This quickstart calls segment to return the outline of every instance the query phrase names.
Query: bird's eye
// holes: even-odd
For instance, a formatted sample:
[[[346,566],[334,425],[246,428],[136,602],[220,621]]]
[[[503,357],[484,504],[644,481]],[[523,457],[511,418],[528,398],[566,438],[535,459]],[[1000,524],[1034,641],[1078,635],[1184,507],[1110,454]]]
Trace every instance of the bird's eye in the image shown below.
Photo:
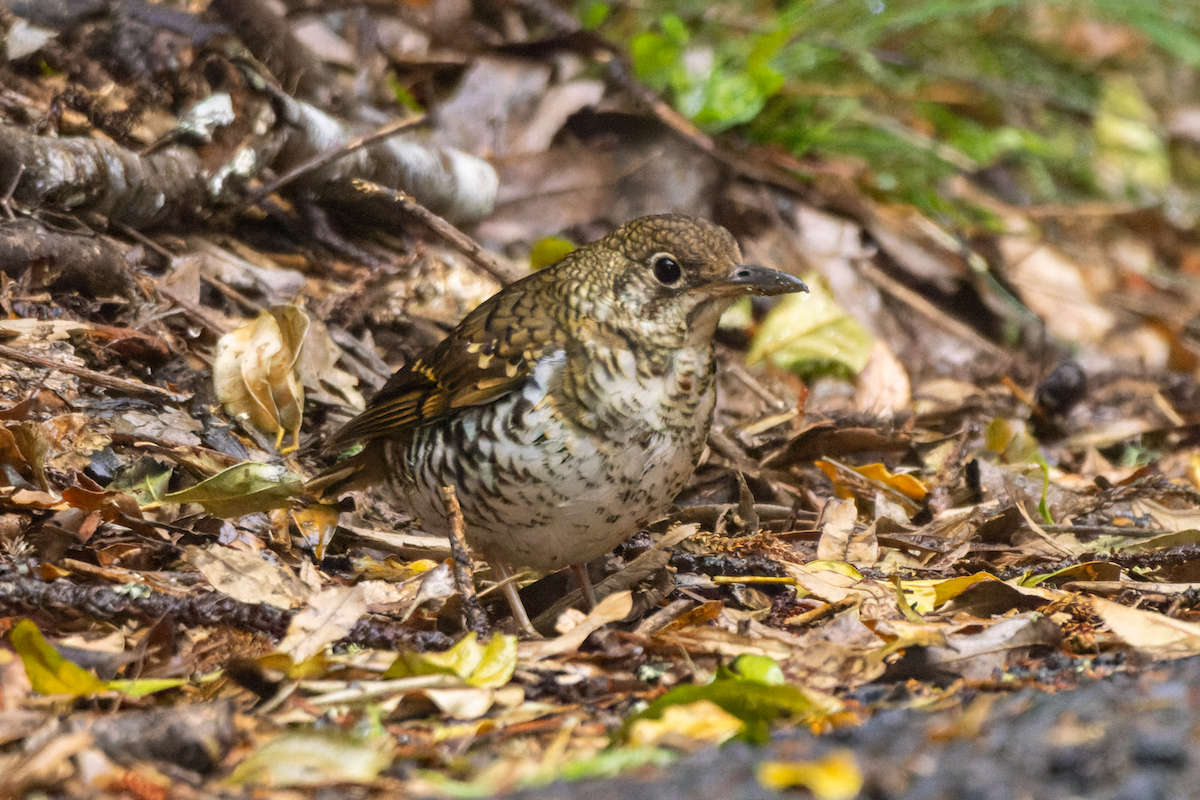
[[[682,276],[682,270],[678,262],[671,256],[667,254],[660,254],[655,256],[652,262],[654,274],[655,278],[661,283],[665,285],[672,285],[679,281]]]

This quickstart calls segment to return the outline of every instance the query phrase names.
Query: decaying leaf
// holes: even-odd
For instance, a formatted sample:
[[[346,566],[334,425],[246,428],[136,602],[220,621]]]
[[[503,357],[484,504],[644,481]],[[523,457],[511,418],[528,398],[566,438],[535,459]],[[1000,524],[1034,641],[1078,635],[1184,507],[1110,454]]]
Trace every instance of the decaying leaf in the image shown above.
[[[233,786],[278,787],[335,785],[346,783],[370,783],[392,760],[393,741],[388,735],[365,740],[358,740],[334,730],[301,731],[284,734],[268,742],[237,766],[226,782]]]
[[[357,622],[366,612],[365,592],[361,587],[329,586],[311,598],[307,608],[293,617],[286,637],[278,646],[279,651],[288,655],[296,662],[303,662],[319,652],[328,644],[346,636]]]
[[[303,488],[303,479],[282,465],[244,461],[186,489],[164,495],[160,501],[149,504],[147,508],[173,503],[198,503],[215,516],[232,518],[252,513],[287,507]]]
[[[299,532],[300,538],[311,550],[317,562],[322,561],[325,557],[326,548],[336,529],[340,510],[334,504],[314,503],[303,507],[290,509],[290,515]]]
[[[312,593],[311,588],[297,578],[291,570],[281,564],[273,563],[260,555],[214,544],[206,548],[190,546],[185,550],[185,560],[197,567],[214,588],[244,603],[257,604],[262,603],[285,609],[298,607],[307,601]]]
[[[861,567],[869,567],[875,563],[879,555],[879,545],[875,534],[874,523],[862,531],[856,532],[857,509],[853,498],[842,500],[831,498],[827,503],[822,517],[824,522],[817,549],[817,558],[821,560],[834,561],[842,561]]]
[[[1095,612],[1121,640],[1136,650],[1152,658],[1161,659],[1176,659],[1200,654],[1200,625],[1179,620],[1149,610],[1133,608],[1100,598],[1094,598],[1090,601]]]
[[[217,396],[231,416],[265,433],[275,435],[277,449],[281,446],[284,434],[291,432],[293,441],[288,451],[298,447],[299,431],[303,416],[304,390],[295,368],[309,325],[308,316],[295,306],[276,306],[259,315],[255,320],[221,337],[217,346],[213,367],[213,379]]]

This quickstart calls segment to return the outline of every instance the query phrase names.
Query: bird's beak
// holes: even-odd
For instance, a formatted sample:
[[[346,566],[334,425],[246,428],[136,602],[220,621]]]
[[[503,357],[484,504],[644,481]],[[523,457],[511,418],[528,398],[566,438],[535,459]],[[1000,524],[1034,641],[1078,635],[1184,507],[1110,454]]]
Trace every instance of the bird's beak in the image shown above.
[[[735,265],[723,285],[727,286],[731,293],[741,294],[748,293],[763,295],[774,295],[797,292],[809,292],[808,288],[804,282],[794,276],[776,270],[754,265]]]

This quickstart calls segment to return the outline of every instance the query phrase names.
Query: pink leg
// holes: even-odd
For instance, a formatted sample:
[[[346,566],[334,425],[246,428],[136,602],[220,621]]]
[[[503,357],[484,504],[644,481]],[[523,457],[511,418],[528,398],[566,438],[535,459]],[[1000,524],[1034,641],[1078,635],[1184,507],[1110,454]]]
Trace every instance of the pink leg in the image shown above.
[[[589,575],[586,564],[572,564],[571,569],[575,576],[583,597],[584,609],[589,612],[596,607],[596,598],[594,588]]]
[[[533,627],[519,595],[516,584],[512,579],[512,573],[504,563],[498,560],[489,560],[492,571],[500,582],[502,590],[509,604],[519,631],[524,633],[534,638],[542,638]]]

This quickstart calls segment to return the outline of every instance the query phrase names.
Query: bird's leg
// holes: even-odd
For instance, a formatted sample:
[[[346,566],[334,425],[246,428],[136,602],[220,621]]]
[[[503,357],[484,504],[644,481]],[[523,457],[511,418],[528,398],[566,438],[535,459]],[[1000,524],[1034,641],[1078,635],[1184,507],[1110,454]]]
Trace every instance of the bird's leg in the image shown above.
[[[596,598],[594,588],[587,567],[586,563],[577,563],[569,565],[575,576],[583,598],[584,610],[588,612],[592,611],[596,605]]]
[[[509,604],[519,631],[533,638],[543,638],[534,628],[519,595],[512,573],[508,568],[506,564],[498,559],[489,558],[488,562],[493,572],[498,579],[502,590]]]

